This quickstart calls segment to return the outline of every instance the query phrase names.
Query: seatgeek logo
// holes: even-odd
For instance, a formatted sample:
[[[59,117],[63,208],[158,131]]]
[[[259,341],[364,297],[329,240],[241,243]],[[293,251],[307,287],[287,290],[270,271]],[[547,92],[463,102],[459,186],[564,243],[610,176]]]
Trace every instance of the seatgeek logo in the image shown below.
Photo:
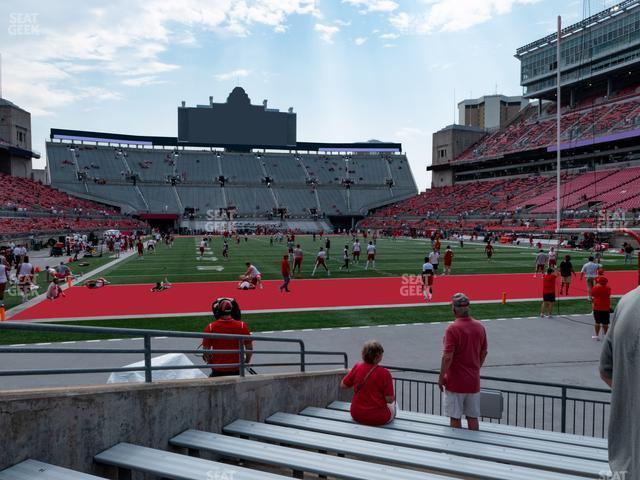
[[[38,19],[40,13],[24,13],[14,12],[9,14],[8,34],[12,36],[31,36],[40,35],[40,27]]]

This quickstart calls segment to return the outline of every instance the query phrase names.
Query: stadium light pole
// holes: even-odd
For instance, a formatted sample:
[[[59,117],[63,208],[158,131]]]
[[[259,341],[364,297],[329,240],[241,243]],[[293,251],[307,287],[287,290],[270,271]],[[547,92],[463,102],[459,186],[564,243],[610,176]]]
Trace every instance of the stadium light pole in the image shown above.
[[[556,141],[557,145],[556,158],[556,167],[557,171],[556,186],[556,232],[559,233],[561,226],[561,205],[560,200],[561,164],[561,108],[561,72],[560,63],[561,59],[560,54],[561,28],[561,16],[558,16],[557,21],[556,70],[556,81],[557,85],[556,94],[557,98],[556,127]]]

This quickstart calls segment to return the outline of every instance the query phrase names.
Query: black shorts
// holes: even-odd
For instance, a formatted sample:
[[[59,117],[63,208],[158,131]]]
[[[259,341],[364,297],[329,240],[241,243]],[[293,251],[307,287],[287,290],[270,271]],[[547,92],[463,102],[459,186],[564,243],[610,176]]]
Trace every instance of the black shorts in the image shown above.
[[[436,273],[438,270],[438,263],[433,263],[432,266],[433,264],[433,268]]]
[[[546,293],[544,294],[543,295],[543,301],[548,302],[556,302],[555,293]]]
[[[607,325],[611,324],[610,323],[610,311],[595,310],[593,311],[594,319],[596,324]]]

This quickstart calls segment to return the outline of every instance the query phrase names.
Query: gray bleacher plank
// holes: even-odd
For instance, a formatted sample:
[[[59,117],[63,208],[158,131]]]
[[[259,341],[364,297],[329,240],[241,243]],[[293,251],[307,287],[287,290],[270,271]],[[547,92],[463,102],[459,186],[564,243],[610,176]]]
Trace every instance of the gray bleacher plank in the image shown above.
[[[503,446],[544,453],[561,454],[565,456],[607,462],[609,453],[605,450],[565,444],[559,445],[554,442],[505,435],[481,431],[472,431],[465,429],[457,429],[446,426],[421,423],[398,419],[389,424],[382,426],[382,428],[416,433],[493,445]],[[305,409],[299,414],[314,417],[351,423],[356,423],[348,412],[310,407]]]
[[[488,422],[480,422],[480,430],[489,432],[523,437],[527,438],[536,439],[602,449],[606,450],[608,447],[608,443],[606,439],[537,429],[514,426]],[[444,416],[398,410],[396,418],[399,419],[431,424],[449,426],[449,418]],[[349,411],[350,407],[350,402],[333,401],[327,408],[330,409],[344,411]]]
[[[396,446],[368,440],[341,437],[335,435],[243,420],[237,420],[223,428],[225,433],[285,444],[303,448],[331,452],[374,461],[397,464],[475,479],[492,480],[574,480],[583,479],[588,477],[564,474],[465,457],[407,447]]]
[[[443,476],[361,461],[301,450],[223,435],[195,430],[188,430],[169,440],[171,445],[198,450],[205,450],[227,458],[235,458],[305,472],[351,480],[444,480],[453,478]]]
[[[180,480],[210,480],[214,478],[231,478],[235,480],[257,480],[282,479],[289,478],[283,476],[202,459],[126,443],[120,443],[109,449],[102,452],[94,457],[95,462],[143,472],[165,478]]]
[[[523,466],[597,478],[601,478],[601,472],[610,470],[607,463],[552,454],[528,451],[519,449],[426,435],[354,424],[299,415],[277,413],[266,419],[267,423],[327,433],[332,433],[353,438],[366,439],[375,438],[378,442],[401,446],[408,446],[428,450],[442,452]]]
[[[22,462],[0,472],[0,480],[103,480],[103,477],[99,477],[48,464],[35,460],[30,459]]]

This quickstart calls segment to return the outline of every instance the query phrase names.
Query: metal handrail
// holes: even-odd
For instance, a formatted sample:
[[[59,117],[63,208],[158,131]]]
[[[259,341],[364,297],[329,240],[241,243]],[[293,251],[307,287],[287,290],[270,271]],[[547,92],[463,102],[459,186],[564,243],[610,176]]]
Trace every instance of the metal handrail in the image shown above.
[[[518,415],[518,402],[519,396],[524,396],[524,426],[527,426],[527,396],[533,398],[532,420],[535,429],[536,399],[551,400],[551,425],[553,430],[554,414],[553,400],[559,401],[559,416],[557,420],[560,426],[560,431],[564,433],[567,429],[570,412],[573,412],[573,427],[574,433],[576,428],[576,410],[581,404],[584,417],[586,413],[586,404],[591,405],[592,419],[592,435],[595,435],[596,405],[602,412],[602,432],[604,436],[605,408],[610,405],[610,401],[603,400],[582,398],[578,395],[569,395],[570,391],[611,395],[611,390],[607,389],[547,382],[488,376],[480,376],[481,380],[500,383],[513,384],[559,390],[559,394],[552,394],[537,392],[516,391],[500,389],[507,394],[507,403],[510,396],[515,395],[516,404],[515,421],[516,426],[519,422]],[[440,371],[414,368],[385,365],[389,371],[425,374],[430,375],[439,375]],[[433,381],[394,377],[394,382],[422,384],[434,386],[438,383]],[[412,397],[409,390],[409,410],[411,410]],[[509,406],[507,405],[507,416],[506,420],[509,424]],[[583,417],[583,434],[587,433]],[[545,429],[544,417],[542,428]],[[544,409],[541,414],[544,416]]]
[[[558,388],[565,388],[573,390],[579,390],[600,393],[611,393],[612,390],[592,387],[568,385],[550,382],[545,382],[526,380],[508,378],[488,376],[481,375],[480,378],[483,380],[511,383],[523,384],[527,385]],[[429,370],[385,365],[383,366],[389,370],[407,372],[432,374],[439,375],[440,371],[438,370]]]
[[[0,347],[0,353],[42,354],[46,353],[69,354],[143,354],[145,364],[141,367],[54,369],[7,370],[0,370],[0,376],[71,374],[145,371],[145,383],[151,383],[153,370],[172,370],[202,368],[238,368],[240,377],[244,377],[247,369],[254,367],[268,367],[299,366],[301,372],[306,372],[306,366],[332,366],[339,365],[346,369],[348,365],[348,356],[345,352],[329,351],[307,351],[303,340],[292,338],[278,338],[261,336],[205,333],[121,328],[9,322],[2,322],[0,326],[0,330],[14,330],[40,332],[79,333],[91,333],[105,335],[121,335],[129,337],[141,337],[144,347],[131,349],[113,348],[49,348],[18,346]],[[206,353],[229,354],[238,354],[240,363],[192,365],[184,366],[152,366],[151,355],[160,353],[202,354]],[[153,349],[151,344],[153,337],[180,338],[218,339],[237,340],[238,350],[224,349]],[[298,350],[247,350],[244,344],[246,340],[298,344]],[[300,355],[300,362],[246,363],[246,356],[252,354],[287,355]],[[308,362],[306,357],[310,355],[342,356],[342,362]]]

